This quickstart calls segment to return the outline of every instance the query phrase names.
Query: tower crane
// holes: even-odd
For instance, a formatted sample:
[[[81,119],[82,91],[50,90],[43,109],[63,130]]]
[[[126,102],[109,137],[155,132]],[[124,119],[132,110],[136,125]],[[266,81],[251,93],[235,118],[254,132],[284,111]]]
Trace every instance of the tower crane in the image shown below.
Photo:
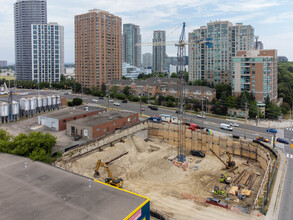
[[[186,85],[185,78],[184,58],[186,54],[186,45],[204,44],[210,48],[212,47],[211,38],[204,39],[200,38],[200,39],[196,41],[186,42],[185,39],[185,28],[186,24],[183,22],[182,30],[179,39],[179,41],[174,44],[174,42],[156,42],[143,44],[139,43],[135,46],[168,46],[173,45],[177,46],[177,61],[178,59],[177,73],[179,80],[177,91],[178,99],[178,139],[179,137],[178,144],[178,152],[177,159],[181,162],[185,162],[186,158],[186,141],[185,143],[186,121],[184,112],[185,106],[185,100],[184,89]]]

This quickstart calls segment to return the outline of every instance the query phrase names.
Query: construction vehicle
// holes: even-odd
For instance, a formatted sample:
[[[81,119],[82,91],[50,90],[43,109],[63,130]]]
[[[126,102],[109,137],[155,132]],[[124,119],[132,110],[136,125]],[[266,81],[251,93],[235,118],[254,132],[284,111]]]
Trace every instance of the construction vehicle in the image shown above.
[[[231,168],[235,167],[236,164],[235,161],[234,162],[231,158],[231,154],[227,151],[226,153],[228,157],[228,160],[226,162],[228,167]]]
[[[227,176],[227,173],[223,174],[221,174],[220,181],[221,182],[226,184],[230,184],[232,179],[232,178]]]
[[[221,196],[226,197],[226,193],[224,191],[220,190],[218,186],[215,186],[213,192],[214,196]]]
[[[101,160],[98,160],[97,164],[96,165],[95,172],[94,176],[97,177],[101,176],[100,175],[99,170],[100,167],[104,167],[104,168],[107,172],[108,173],[108,177],[105,178],[105,183],[109,184],[116,187],[121,188],[123,185],[123,179],[121,178],[113,178],[112,175],[110,168]]]

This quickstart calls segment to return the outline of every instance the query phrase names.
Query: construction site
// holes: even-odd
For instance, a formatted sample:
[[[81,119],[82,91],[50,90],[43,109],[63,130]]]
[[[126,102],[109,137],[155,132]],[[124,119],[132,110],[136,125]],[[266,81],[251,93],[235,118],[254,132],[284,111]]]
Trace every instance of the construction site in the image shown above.
[[[274,159],[269,151],[256,143],[240,140],[233,140],[228,137],[222,137],[189,130],[185,127],[186,160],[182,162],[178,161],[178,125],[153,123],[146,121],[125,130],[118,130],[112,135],[84,146],[79,147],[65,153],[54,165],[75,173],[105,182],[108,177],[121,181],[120,185],[113,185],[142,195],[150,198],[151,210],[162,215],[167,219],[206,219],[217,216],[217,219],[223,219],[218,216],[245,219],[253,217],[249,214],[261,207],[265,192],[269,173],[275,163]],[[205,157],[198,157],[188,154],[192,150],[199,151],[205,153]],[[103,166],[97,167],[97,161],[103,161]],[[208,198],[215,198],[211,203]],[[100,175],[96,176],[97,170]],[[201,217],[195,218],[196,214]],[[216,200],[219,204],[214,204]]]

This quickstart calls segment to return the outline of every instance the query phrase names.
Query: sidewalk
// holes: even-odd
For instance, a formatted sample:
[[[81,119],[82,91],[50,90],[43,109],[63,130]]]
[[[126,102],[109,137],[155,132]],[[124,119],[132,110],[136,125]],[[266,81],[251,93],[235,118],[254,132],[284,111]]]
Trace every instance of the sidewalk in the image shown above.
[[[285,155],[282,151],[278,150],[278,151],[280,158],[280,164],[278,170],[277,176],[276,177],[272,195],[271,199],[269,202],[269,208],[265,218],[267,220],[277,220],[278,218],[280,207],[283,189],[285,178],[287,167],[287,159]]]

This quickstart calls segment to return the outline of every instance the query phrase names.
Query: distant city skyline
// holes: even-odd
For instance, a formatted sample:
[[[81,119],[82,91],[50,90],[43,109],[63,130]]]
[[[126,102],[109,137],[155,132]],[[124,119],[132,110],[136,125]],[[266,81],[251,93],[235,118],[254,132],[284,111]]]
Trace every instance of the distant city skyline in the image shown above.
[[[187,0],[178,1],[170,0],[163,0],[159,1],[151,0],[137,4],[135,0],[120,0],[96,1],[86,0],[82,1],[72,0],[65,0],[61,1],[53,0],[47,1],[48,9],[48,21],[53,21],[63,25],[65,31],[64,35],[65,51],[65,63],[74,63],[74,15],[83,13],[91,9],[97,8],[103,10],[109,11],[122,18],[122,23],[133,23],[140,26],[142,38],[142,43],[147,43],[152,41],[152,34],[154,30],[166,30],[166,41],[174,41],[178,40],[180,34],[182,23],[185,21],[187,25],[186,35],[193,30],[200,27],[211,21],[219,20],[223,21],[227,20],[234,23],[240,22],[251,25],[255,28],[255,33],[264,44],[266,49],[277,49],[280,56],[286,56],[289,60],[293,61],[293,44],[290,42],[293,37],[293,29],[292,18],[293,2],[290,0],[242,0],[235,1],[229,0],[221,0],[205,1],[195,0],[191,1]],[[0,36],[0,60],[7,60],[9,64],[15,64],[14,49],[14,29],[13,4],[18,1],[0,0],[1,6],[0,18],[1,23],[0,28],[1,33],[5,33]],[[176,48],[172,46],[167,46],[166,51],[168,56],[176,56]],[[142,53],[147,53],[152,51],[152,47],[142,47]]]

